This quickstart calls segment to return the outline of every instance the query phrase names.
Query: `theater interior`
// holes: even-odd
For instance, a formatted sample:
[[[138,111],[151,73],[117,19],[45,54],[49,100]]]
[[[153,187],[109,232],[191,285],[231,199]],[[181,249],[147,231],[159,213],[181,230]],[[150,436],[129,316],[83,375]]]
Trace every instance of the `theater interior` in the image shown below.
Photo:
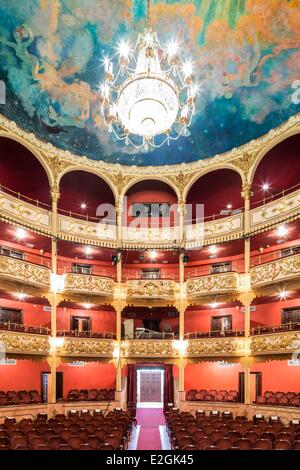
[[[25,2],[0,0],[0,261],[0,450],[300,450],[300,93],[300,1],[213,0],[185,1],[29,0]],[[177,121],[162,131],[175,108],[180,115]],[[183,73],[182,86],[175,89],[175,73]],[[170,71],[162,73],[159,64],[166,60]],[[186,105],[178,97],[186,87]],[[155,98],[147,95],[151,79]],[[136,70],[128,67],[136,53]],[[143,61],[148,63],[148,72],[143,72]],[[170,44],[164,51],[159,44]]]

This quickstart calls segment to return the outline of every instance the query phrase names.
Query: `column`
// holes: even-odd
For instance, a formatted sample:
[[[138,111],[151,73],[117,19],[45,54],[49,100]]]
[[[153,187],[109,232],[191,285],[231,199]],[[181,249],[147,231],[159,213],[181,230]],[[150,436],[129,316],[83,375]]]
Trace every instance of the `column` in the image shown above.
[[[48,379],[48,403],[53,404],[57,403],[56,402],[56,371],[61,361],[60,357],[59,359],[56,355],[55,345],[51,351],[51,355],[47,359],[48,364],[50,367],[50,373]]]
[[[251,403],[250,396],[250,380],[251,366],[253,363],[253,358],[251,357],[243,357],[245,358],[241,359],[241,364],[243,365],[244,371],[244,404],[249,404]]]
[[[186,364],[187,366],[187,361],[182,355],[179,360],[179,365],[178,363],[179,370],[179,374],[178,393],[178,401],[179,407],[185,400],[185,386],[184,388],[185,380],[185,373],[184,375]]]
[[[240,296],[240,300],[244,308],[244,323],[245,337],[244,342],[245,340],[245,350],[244,357],[240,360],[244,368],[244,404],[250,404],[250,368],[254,358],[251,357],[251,353],[250,340],[251,342],[250,333],[250,313],[251,304],[254,298],[254,295],[252,291],[248,291]]]
[[[123,219],[122,221],[123,209],[123,198],[121,197],[119,197],[116,203],[115,209],[116,211],[116,234],[117,246],[120,247],[122,246],[122,227]]]
[[[247,275],[250,271],[250,237],[248,236],[250,229],[250,201],[252,194],[251,184],[247,183],[245,183],[242,189],[243,189],[241,194],[244,199],[244,232],[246,236],[245,240],[244,249],[244,270]]]
[[[185,239],[185,231],[184,233],[185,228],[184,223],[185,225],[185,201],[183,200],[179,200],[178,202],[179,222],[179,242],[180,246],[184,247]]]
[[[179,256],[179,338],[180,340],[184,340],[184,326],[185,312],[186,306],[185,293],[184,272],[184,253],[180,253]]]

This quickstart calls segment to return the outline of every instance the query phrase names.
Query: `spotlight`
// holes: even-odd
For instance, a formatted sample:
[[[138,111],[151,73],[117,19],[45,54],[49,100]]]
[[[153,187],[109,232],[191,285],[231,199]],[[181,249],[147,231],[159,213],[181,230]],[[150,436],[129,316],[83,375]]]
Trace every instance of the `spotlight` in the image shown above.
[[[155,260],[157,257],[157,252],[156,250],[152,250],[149,252],[149,256],[151,260]]]
[[[85,246],[84,251],[86,255],[88,255],[92,254],[92,250],[93,251],[91,247],[89,246]]]
[[[270,187],[269,183],[263,183],[261,188],[263,188],[261,189],[265,192],[269,190],[270,188]]]
[[[285,225],[280,225],[277,229],[277,236],[280,237],[285,237],[287,235],[288,231],[288,230]]]
[[[21,301],[22,300],[24,300],[27,296],[27,295],[21,292],[17,293],[15,295],[17,299]]]
[[[216,309],[220,304],[217,302],[212,302],[211,304],[210,302],[210,306],[212,309]]]
[[[227,204],[226,208],[229,210],[233,209],[232,208],[232,204],[230,203],[228,204]]]
[[[90,309],[92,306],[92,304],[90,303],[83,303],[82,306],[86,309]]]
[[[278,298],[279,296],[280,300],[285,300],[288,296],[288,292],[284,290],[280,290],[278,293]]]
[[[18,227],[15,233],[17,239],[21,239],[25,238],[27,234],[25,230],[23,228],[19,227],[19,229]]]
[[[86,209],[87,207],[86,203],[81,203],[80,207],[82,208],[80,209]]]
[[[208,252],[209,250],[210,256],[211,254],[213,258],[214,257],[217,255],[218,251],[218,247],[216,245],[212,245],[208,247]]]

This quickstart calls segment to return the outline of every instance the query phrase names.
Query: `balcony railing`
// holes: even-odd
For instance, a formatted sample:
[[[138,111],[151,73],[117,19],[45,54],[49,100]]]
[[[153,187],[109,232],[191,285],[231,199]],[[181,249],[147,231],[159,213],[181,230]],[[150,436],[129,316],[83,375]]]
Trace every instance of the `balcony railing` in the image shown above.
[[[284,324],[267,326],[263,325],[251,328],[251,334],[254,335],[259,335],[271,333],[282,333],[290,331],[300,330],[300,322],[289,322]]]
[[[98,276],[72,273],[67,273],[65,276],[65,292],[80,293],[80,294],[84,293],[102,296],[105,297],[112,297],[114,294],[114,281],[111,279]]]
[[[112,332],[105,332],[107,331],[101,332],[88,331],[68,330],[62,330],[57,332],[57,336],[62,337],[69,337],[88,338],[109,339],[114,339],[116,338],[116,334]]]
[[[22,282],[37,287],[45,287],[49,288],[50,284],[50,270],[46,267],[27,262],[28,261],[21,260],[8,256],[4,255],[0,255],[0,277],[4,277],[6,279],[10,279]]]
[[[289,256],[277,260],[253,267],[250,274],[251,282],[252,287],[260,287],[268,284],[273,283],[290,280],[300,275],[300,254]]]
[[[29,326],[21,324],[14,323],[8,322],[0,322],[0,330],[5,330],[7,331],[18,332],[35,334],[50,335],[51,333],[51,329],[41,326]]]
[[[136,331],[133,333],[133,337],[124,335],[124,340],[131,339],[143,339],[141,340],[148,339],[161,339],[166,340],[177,339],[179,336],[179,334],[174,332],[163,332],[165,331],[159,332],[151,331],[144,329],[146,331]]]
[[[212,330],[212,331],[201,332],[201,331],[190,332],[185,334],[185,338],[188,339],[211,338],[215,338],[236,337],[243,337],[244,335],[244,331],[242,330],[230,330],[216,331]]]
[[[171,280],[130,280],[126,282],[126,295],[128,298],[147,299],[167,299],[175,297],[176,289],[176,285],[175,281]]]
[[[188,279],[186,283],[186,291],[187,297],[192,298],[203,297],[212,295],[217,294],[224,294],[234,292],[238,290],[238,274],[230,272],[230,273],[221,274],[217,274]]]

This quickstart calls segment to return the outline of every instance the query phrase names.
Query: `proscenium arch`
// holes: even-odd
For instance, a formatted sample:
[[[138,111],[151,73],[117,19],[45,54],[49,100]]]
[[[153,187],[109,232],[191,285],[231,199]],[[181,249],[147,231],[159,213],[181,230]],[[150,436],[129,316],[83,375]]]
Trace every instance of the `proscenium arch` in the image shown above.
[[[127,192],[136,184],[141,182],[152,181],[150,180],[157,181],[164,183],[171,188],[174,192],[177,198],[177,203],[180,199],[180,193],[177,187],[166,177],[162,177],[158,175],[150,175],[146,174],[148,175],[142,175],[133,179],[125,185],[120,193],[120,197],[121,201],[125,197]]]
[[[259,153],[254,164],[251,169],[248,177],[249,179],[249,183],[253,183],[255,175],[259,165],[265,156],[274,148],[281,143],[293,136],[300,134],[300,128],[295,128],[297,129],[292,129],[287,132],[283,135],[280,135],[274,139],[271,143],[265,146]]]
[[[12,140],[16,142],[28,150],[39,162],[45,171],[49,184],[49,189],[53,186],[54,182],[53,177],[51,170],[40,153],[36,150],[34,146],[32,146],[26,141],[21,138],[22,137],[8,135],[5,131],[0,131],[0,139],[5,138],[5,139]]]
[[[69,173],[81,171],[87,173],[94,175],[105,181],[111,190],[113,194],[115,205],[118,198],[118,193],[117,189],[112,183],[110,179],[99,171],[94,170],[91,168],[81,165],[77,165],[73,166],[70,166],[60,173],[57,179],[57,183],[59,187],[60,188],[62,177]]]
[[[241,181],[242,187],[246,181],[246,176],[242,170],[236,166],[230,163],[226,164],[222,163],[222,164],[215,165],[214,167],[209,167],[204,170],[203,171],[196,174],[195,175],[189,182],[185,188],[184,192],[183,193],[183,198],[186,203],[186,201],[187,197],[190,190],[195,183],[204,176],[215,171],[224,170],[231,170],[239,174],[241,178]]]

